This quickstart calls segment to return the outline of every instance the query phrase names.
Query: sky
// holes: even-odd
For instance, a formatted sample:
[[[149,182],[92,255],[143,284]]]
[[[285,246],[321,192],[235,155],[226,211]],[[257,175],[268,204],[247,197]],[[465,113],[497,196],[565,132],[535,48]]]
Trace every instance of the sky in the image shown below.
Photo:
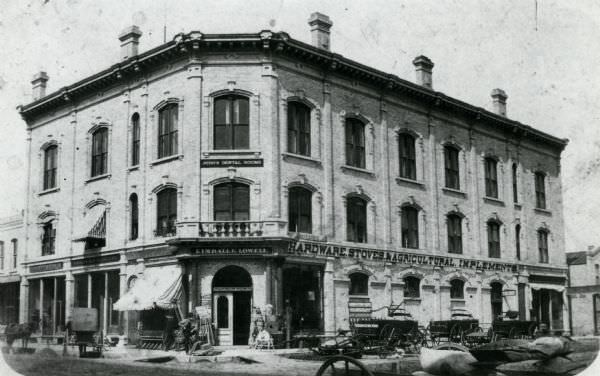
[[[600,245],[600,165],[600,2],[594,0],[562,1],[540,0],[390,0],[380,1],[336,0],[269,1],[205,0],[152,1],[122,0],[3,0],[0,17],[0,176],[7,177],[0,186],[0,217],[16,214],[25,207],[26,171],[26,130],[15,107],[31,102],[31,78],[37,72],[44,70],[49,74],[48,94],[119,62],[119,32],[135,23],[142,31],[140,52],[162,44],[165,36],[169,41],[176,33],[198,30],[204,33],[257,32],[264,29],[287,32],[296,39],[310,43],[308,17],[314,10],[329,15],[333,22],[331,41],[332,50],[356,61],[414,81],[413,57],[424,54],[435,63],[433,75],[434,89],[477,106],[491,109],[490,91],[501,87],[508,95],[508,117],[570,141],[562,156],[566,251],[583,251],[590,245]]]

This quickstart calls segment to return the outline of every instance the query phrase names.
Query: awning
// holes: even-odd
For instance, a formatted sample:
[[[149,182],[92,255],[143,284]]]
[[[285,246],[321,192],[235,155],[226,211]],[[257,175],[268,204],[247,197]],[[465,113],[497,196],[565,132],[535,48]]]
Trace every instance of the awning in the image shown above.
[[[96,205],[90,209],[83,219],[83,223],[80,228],[82,232],[73,237],[73,241],[85,241],[88,239],[105,239],[106,233],[106,218],[105,209],[104,205]]]
[[[565,290],[565,286],[563,285],[554,284],[542,283],[529,283],[530,288],[533,290],[539,290],[544,289],[553,290],[561,293]]]
[[[137,279],[132,288],[126,293],[113,305],[113,309],[121,311],[138,310],[146,310],[157,306],[164,309],[175,308],[182,292],[182,286],[181,281],[182,277],[180,268],[177,266],[166,266],[164,267],[152,267],[144,270],[144,276]]]

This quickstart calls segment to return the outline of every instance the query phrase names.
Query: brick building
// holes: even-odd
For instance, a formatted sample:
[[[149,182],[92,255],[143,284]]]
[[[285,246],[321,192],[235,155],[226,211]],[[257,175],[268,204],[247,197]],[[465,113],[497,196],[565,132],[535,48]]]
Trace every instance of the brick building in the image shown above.
[[[600,247],[596,247],[590,246],[587,251],[575,252],[570,252],[566,254],[569,280],[567,290],[567,296],[571,314],[570,321],[570,329],[573,335],[600,335]]]
[[[24,243],[25,236],[23,218],[22,214],[13,216],[0,218],[0,325],[4,325],[19,322],[19,299],[21,275],[21,259],[23,252],[20,250]]]
[[[423,55],[415,58],[416,84],[365,66],[330,51],[330,19],[316,12],[309,20],[313,44],[302,43],[283,32],[264,31],[247,34],[204,34],[195,30],[143,53],[138,53],[139,28],[128,28],[121,36],[122,62],[46,96],[46,73],[34,77],[34,101],[19,109],[29,129],[29,172],[25,272],[21,283],[22,319],[39,318],[48,294],[64,298],[59,317],[69,317],[72,307],[98,307],[101,327],[109,332],[124,331],[133,339],[137,320],[158,328],[164,322],[161,308],[172,308],[175,296],[183,314],[203,305],[212,315],[221,345],[247,343],[252,308],[271,304],[278,315],[291,308],[293,329],[315,329],[329,332],[348,327],[351,317],[386,314],[384,307],[401,303],[422,323],[450,316],[451,307],[468,307],[483,324],[505,311],[518,311],[521,317],[545,321],[554,329],[564,329],[567,316],[560,292],[566,277],[560,171],[560,155],[567,142],[506,117],[506,93],[496,88],[492,93],[493,111],[483,110],[433,90],[433,63]],[[551,300],[540,302],[535,295],[544,290]]]

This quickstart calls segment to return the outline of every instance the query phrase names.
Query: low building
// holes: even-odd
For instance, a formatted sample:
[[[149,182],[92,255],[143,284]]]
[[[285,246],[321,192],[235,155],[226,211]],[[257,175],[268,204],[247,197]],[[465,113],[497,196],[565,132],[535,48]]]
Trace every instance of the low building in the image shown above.
[[[19,322],[19,307],[21,272],[20,267],[20,263],[23,253],[21,248],[25,243],[25,231],[23,219],[23,214],[0,218],[0,325],[4,325]]]
[[[574,252],[570,252],[566,254],[568,268],[569,280],[567,291],[567,296],[570,308],[571,315],[569,324],[573,335],[600,335],[600,247],[590,246],[587,251]]]

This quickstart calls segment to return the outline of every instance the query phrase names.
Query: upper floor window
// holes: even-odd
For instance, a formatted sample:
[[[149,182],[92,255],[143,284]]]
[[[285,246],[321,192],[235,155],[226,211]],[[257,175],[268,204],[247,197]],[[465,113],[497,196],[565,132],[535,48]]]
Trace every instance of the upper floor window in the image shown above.
[[[0,241],[0,270],[3,270],[4,268],[4,242]]]
[[[450,295],[451,299],[464,299],[464,281],[460,279],[452,279],[450,282]]]
[[[447,217],[447,224],[448,246],[448,252],[453,253],[462,254],[462,218],[457,214],[449,214]]]
[[[157,193],[157,221],[156,236],[170,236],[176,234],[177,208],[177,190],[174,188],[166,188]]]
[[[215,99],[214,104],[214,149],[218,150],[239,149],[249,149],[249,101],[247,97],[232,95],[220,97]]]
[[[57,187],[57,163],[58,145],[51,145],[44,150],[44,166],[43,189],[45,190]]]
[[[346,217],[347,219],[347,240],[352,242],[367,243],[367,231],[366,210],[367,202],[361,198],[357,197],[351,197],[347,199]]]
[[[139,218],[138,197],[136,193],[131,194],[129,199],[130,209],[130,240],[134,240],[138,238],[139,228]]]
[[[165,106],[159,110],[158,154],[158,158],[162,158],[174,155],[178,153],[178,104],[172,103]]]
[[[366,163],[365,160],[365,126],[360,120],[352,118],[347,118],[345,126],[346,163],[347,165],[361,168],[365,168]]]
[[[545,229],[542,229],[538,230],[538,240],[539,262],[541,263],[548,263],[549,261],[548,248],[548,233]]]
[[[221,184],[214,187],[214,221],[246,221],[250,219],[249,204],[249,185],[234,182]]]
[[[545,174],[541,172],[535,172],[535,182],[536,204],[536,208],[546,209],[546,203],[545,180]]]
[[[102,175],[108,173],[108,129],[105,127],[95,130],[92,136],[92,158],[91,175],[92,177]]]
[[[310,108],[304,104],[299,102],[288,102],[288,152],[306,156],[310,156],[311,152],[311,136],[310,113]]]
[[[493,158],[489,157],[485,159],[485,187],[486,197],[498,198],[498,192],[497,169],[497,161]]]
[[[288,231],[293,232],[312,233],[312,203],[311,205],[312,192],[304,188],[298,187],[292,187],[289,191],[289,208],[288,212],[289,218],[288,227]]]
[[[362,273],[354,273],[350,275],[350,288],[349,295],[368,295],[368,285],[369,275]]]
[[[521,231],[521,225],[519,224],[518,223],[515,227],[515,240],[516,252],[516,256],[517,260],[521,260],[521,245],[520,241]]]
[[[412,135],[405,133],[399,134],[399,176],[407,179],[416,180],[416,167],[415,144],[415,139]]]
[[[413,248],[415,249],[419,247],[419,243],[418,214],[418,210],[415,208],[410,206],[406,206],[401,209],[402,243],[403,248]]]
[[[55,244],[56,230],[53,225],[53,222],[48,222],[43,225],[42,246],[42,256],[51,255],[55,254]]]
[[[12,264],[12,268],[15,269],[17,268],[18,247],[18,241],[17,239],[13,239],[11,240],[12,246],[12,258],[13,262]]]
[[[133,114],[131,121],[132,125],[132,133],[131,156],[131,166],[135,166],[139,165],[140,159],[140,117],[137,112]]]
[[[503,293],[502,291],[503,287],[501,283],[497,282],[493,282],[490,284],[491,290],[490,297],[492,314],[493,320],[494,320],[501,316],[503,311]]]
[[[518,168],[516,163],[512,163],[512,183],[513,199],[514,203],[517,203],[518,201]]]
[[[416,277],[410,276],[404,278],[404,297],[407,298],[419,298],[420,296],[420,279]]]
[[[495,221],[488,221],[487,225],[488,245],[488,257],[493,258],[500,258],[500,224]]]
[[[445,177],[445,187],[458,190],[460,189],[459,170],[459,151],[455,146],[446,145],[444,148]]]

